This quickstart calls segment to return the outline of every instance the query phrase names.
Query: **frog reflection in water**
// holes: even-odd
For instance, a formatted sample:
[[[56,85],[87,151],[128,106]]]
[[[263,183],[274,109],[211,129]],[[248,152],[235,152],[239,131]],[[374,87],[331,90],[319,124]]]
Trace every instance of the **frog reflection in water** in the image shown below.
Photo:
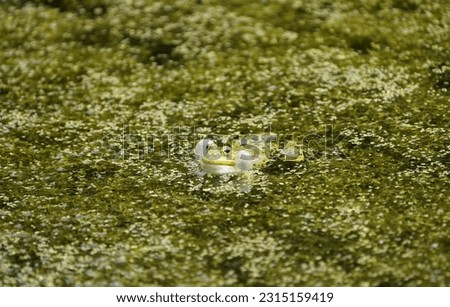
[[[212,139],[206,138],[199,141],[194,150],[197,161],[203,171],[202,175],[206,174],[223,175],[238,174],[240,179],[241,187],[241,191],[249,191],[254,180],[252,171],[258,170],[266,165],[271,161],[273,161],[273,157],[279,156],[284,160],[299,162],[303,160],[303,154],[299,146],[293,141],[286,142],[284,148],[280,150],[278,146],[274,141],[277,139],[276,135],[250,135],[242,138],[233,140],[230,144],[220,147]]]

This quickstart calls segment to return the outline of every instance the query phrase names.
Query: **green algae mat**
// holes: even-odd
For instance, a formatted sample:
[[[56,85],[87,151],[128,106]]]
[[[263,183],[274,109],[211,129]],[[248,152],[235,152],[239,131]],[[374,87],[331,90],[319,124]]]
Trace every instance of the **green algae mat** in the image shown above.
[[[104,0],[6,0],[0,2],[0,286],[450,286],[450,2],[445,0],[318,0],[198,1]],[[226,177],[212,174],[201,175],[192,150],[197,142],[206,136],[227,141],[233,137],[264,133],[276,135],[279,144],[294,140],[303,147],[304,161],[286,161],[276,154],[265,167]],[[247,189],[242,189],[243,176],[247,177]]]

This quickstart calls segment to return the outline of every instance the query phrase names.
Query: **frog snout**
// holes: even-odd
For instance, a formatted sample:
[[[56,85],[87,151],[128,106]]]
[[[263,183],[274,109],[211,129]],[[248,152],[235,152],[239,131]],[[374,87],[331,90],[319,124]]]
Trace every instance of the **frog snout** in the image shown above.
[[[194,151],[196,159],[196,160],[200,160],[202,156],[203,157],[206,156],[207,153],[209,148],[214,145],[214,142],[210,139],[201,139],[196,145]]]

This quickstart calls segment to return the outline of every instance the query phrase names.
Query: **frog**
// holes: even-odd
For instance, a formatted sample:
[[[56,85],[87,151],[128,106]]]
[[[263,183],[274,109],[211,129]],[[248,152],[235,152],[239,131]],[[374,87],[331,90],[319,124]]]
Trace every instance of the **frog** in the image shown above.
[[[236,138],[220,147],[218,142],[210,138],[201,139],[196,145],[194,149],[196,160],[204,172],[208,174],[219,175],[223,175],[243,173],[247,173],[257,169],[261,169],[268,165],[276,156],[280,157],[285,161],[301,162],[304,158],[301,148],[293,141],[285,142],[284,147],[280,149],[276,141],[278,137],[274,134],[252,134]]]

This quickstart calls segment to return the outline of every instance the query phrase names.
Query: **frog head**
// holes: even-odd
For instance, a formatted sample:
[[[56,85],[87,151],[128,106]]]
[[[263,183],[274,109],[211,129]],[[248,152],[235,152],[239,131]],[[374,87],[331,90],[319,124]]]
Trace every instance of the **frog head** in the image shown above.
[[[224,146],[220,149],[213,140],[207,138],[199,141],[195,147],[194,151],[196,158],[203,170],[204,170],[208,173],[215,174],[228,174],[248,171],[253,169],[254,165],[260,162],[261,157],[257,157],[251,152],[245,149],[237,142],[233,142],[231,146]]]
[[[260,135],[255,134],[251,135],[246,135],[239,139],[232,140],[231,143],[220,148],[212,139],[206,138],[199,141],[194,150],[198,162],[203,170],[211,174],[229,174],[233,173],[246,172],[265,165],[270,161],[272,156],[277,156],[284,161],[301,162],[304,158],[301,146],[294,141],[285,142],[283,148],[279,148],[278,143],[272,144],[271,142],[276,140],[277,136],[272,134],[266,135]]]

